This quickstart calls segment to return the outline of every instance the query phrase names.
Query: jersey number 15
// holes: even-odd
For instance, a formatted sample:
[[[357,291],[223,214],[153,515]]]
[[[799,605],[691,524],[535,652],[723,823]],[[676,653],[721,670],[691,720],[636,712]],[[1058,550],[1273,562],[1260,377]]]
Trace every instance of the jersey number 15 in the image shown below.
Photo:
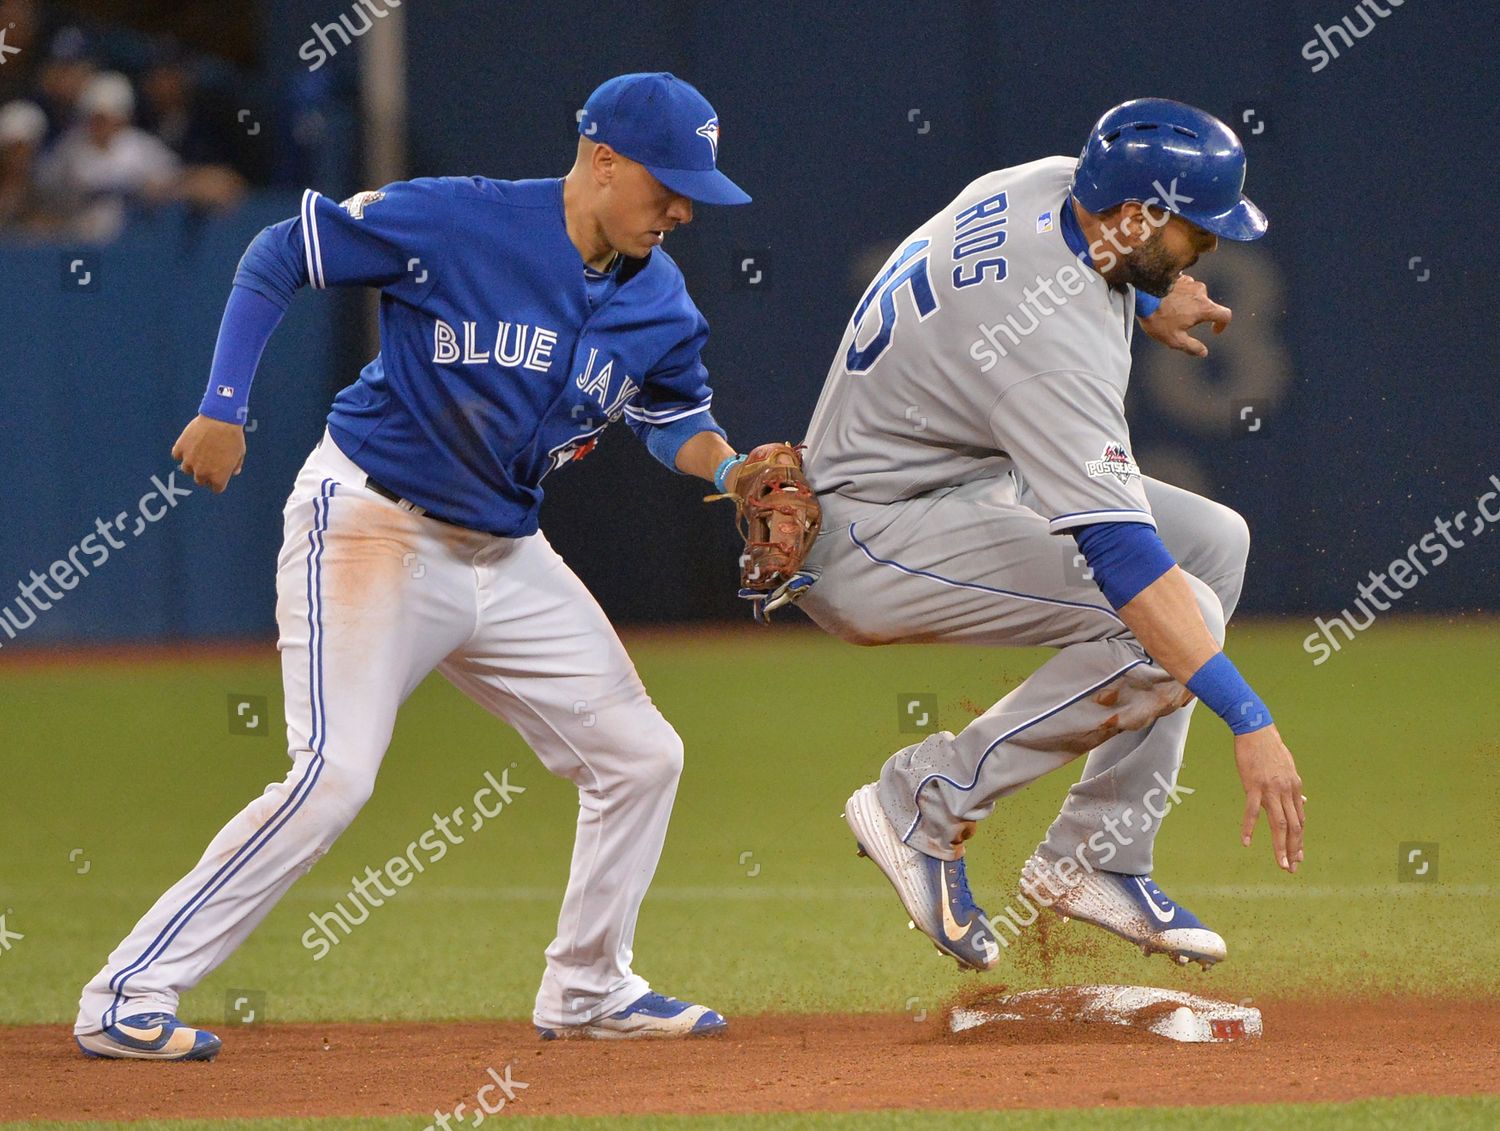
[[[853,337],[846,356],[847,372],[861,374],[869,370],[890,345],[898,318],[895,293],[904,286],[909,287],[919,319],[923,321],[938,309],[938,302],[932,287],[928,270],[929,256],[924,253],[931,242],[926,239],[917,239],[903,248],[898,257],[876,278],[860,301],[853,316]],[[879,329],[864,347],[859,346],[860,335],[872,306],[878,301]]]

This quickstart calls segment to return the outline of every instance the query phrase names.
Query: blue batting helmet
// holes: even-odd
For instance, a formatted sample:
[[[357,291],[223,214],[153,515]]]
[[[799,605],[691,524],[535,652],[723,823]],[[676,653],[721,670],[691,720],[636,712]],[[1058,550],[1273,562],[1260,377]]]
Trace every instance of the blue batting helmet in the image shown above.
[[[1145,98],[1126,102],[1106,112],[1094,126],[1079,159],[1072,187],[1073,196],[1088,210],[1098,214],[1126,201],[1153,202],[1218,236],[1239,242],[1257,239],[1264,235],[1269,224],[1263,212],[1242,194],[1247,162],[1240,139],[1221,121],[1200,109],[1167,99]]]

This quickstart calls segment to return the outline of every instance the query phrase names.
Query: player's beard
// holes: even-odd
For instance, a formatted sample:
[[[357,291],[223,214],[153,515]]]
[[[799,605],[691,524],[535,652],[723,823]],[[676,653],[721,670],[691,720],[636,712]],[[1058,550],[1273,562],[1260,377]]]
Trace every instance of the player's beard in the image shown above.
[[[1166,244],[1164,229],[1157,228],[1146,241],[1124,258],[1126,277],[1124,281],[1144,292],[1158,298],[1166,297],[1183,269],[1175,260]]]

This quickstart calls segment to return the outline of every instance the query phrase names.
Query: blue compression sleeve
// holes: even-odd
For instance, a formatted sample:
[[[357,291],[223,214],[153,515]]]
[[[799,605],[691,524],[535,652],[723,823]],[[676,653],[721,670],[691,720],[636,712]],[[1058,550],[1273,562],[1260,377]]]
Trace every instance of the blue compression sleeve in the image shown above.
[[[635,425],[637,431],[645,431],[645,444],[651,455],[668,468],[680,474],[680,470],[676,465],[676,457],[682,446],[690,439],[701,432],[712,431],[723,437],[725,433],[708,412],[702,412],[668,424],[658,425]]]
[[[1251,733],[1270,725],[1273,721],[1267,707],[1223,652],[1219,652],[1202,666],[1187,682],[1186,687],[1225,721],[1236,735]]]
[[[208,386],[199,408],[200,414],[221,421],[243,425],[247,418],[250,387],[265,346],[284,315],[284,308],[251,289],[236,284],[232,289],[223,317],[215,350]]]
[[[231,423],[246,423],[250,388],[265,346],[297,289],[308,282],[299,220],[290,219],[260,231],[242,256],[221,324],[208,386],[200,406],[200,414]]]
[[[1162,299],[1137,289],[1136,298],[1136,316],[1143,319],[1151,317],[1161,305]]]
[[[1094,579],[1113,608],[1120,609],[1143,590],[1170,570],[1176,563],[1152,526],[1136,522],[1095,523],[1077,529],[1072,532],[1093,573]]]

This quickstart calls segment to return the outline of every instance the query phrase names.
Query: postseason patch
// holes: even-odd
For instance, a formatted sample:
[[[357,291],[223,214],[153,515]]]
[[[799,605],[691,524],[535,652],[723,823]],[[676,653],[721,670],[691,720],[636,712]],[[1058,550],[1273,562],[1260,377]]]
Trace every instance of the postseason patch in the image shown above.
[[[1112,442],[1105,445],[1100,459],[1085,462],[1087,475],[1092,478],[1101,478],[1107,475],[1114,475],[1123,485],[1133,476],[1139,477],[1141,470],[1122,443]]]
[[[384,199],[385,195],[384,191],[362,191],[341,202],[340,207],[350,214],[353,219],[363,220],[365,208]]]

